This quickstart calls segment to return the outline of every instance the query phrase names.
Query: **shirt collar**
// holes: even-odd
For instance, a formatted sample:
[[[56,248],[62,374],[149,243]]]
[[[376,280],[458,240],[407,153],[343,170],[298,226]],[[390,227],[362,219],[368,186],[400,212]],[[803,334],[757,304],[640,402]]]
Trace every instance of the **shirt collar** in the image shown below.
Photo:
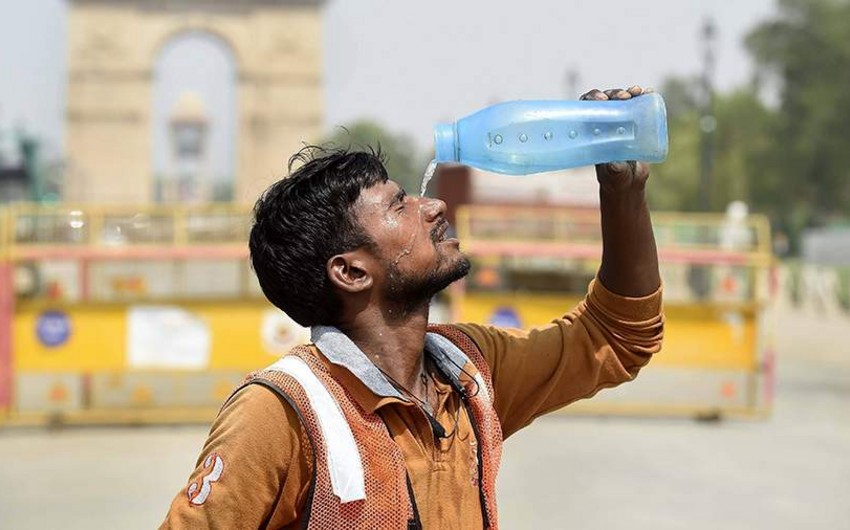
[[[330,364],[333,373],[343,379],[347,379],[345,371],[349,372],[369,392],[361,392],[353,388],[349,389],[362,407],[369,412],[373,412],[388,402],[397,401],[407,402],[403,395],[390,383],[386,377],[358,346],[340,330],[331,326],[316,326],[311,329],[311,341]],[[427,333],[425,339],[425,353],[439,365],[443,371],[447,371],[453,376],[462,380],[466,379],[461,373],[468,360],[464,354],[449,340],[435,333]],[[346,370],[335,370],[335,366]]]
[[[346,368],[374,394],[380,397],[391,397],[403,399],[401,394],[357,346],[343,333],[334,327],[326,326],[319,326],[311,328],[311,339],[322,354],[330,363]]]

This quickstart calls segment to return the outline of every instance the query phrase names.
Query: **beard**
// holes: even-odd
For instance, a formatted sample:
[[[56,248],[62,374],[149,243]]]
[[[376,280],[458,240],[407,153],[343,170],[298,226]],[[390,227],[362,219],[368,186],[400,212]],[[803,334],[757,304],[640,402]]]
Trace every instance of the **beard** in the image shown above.
[[[465,255],[461,255],[451,263],[446,263],[446,259],[440,259],[430,271],[423,275],[405,273],[399,269],[398,264],[388,263],[387,270],[388,281],[384,293],[386,299],[400,306],[402,315],[407,314],[413,310],[429,303],[432,297],[456,281],[466,276],[471,268],[471,262]]]

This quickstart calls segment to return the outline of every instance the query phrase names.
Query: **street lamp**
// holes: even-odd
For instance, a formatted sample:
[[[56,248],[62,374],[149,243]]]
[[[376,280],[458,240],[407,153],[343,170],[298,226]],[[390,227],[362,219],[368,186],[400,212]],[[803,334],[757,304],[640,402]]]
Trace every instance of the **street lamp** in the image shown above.
[[[710,210],[712,202],[711,197],[713,185],[713,169],[714,133],[717,127],[717,121],[714,115],[714,94],[713,81],[715,65],[715,46],[717,30],[714,21],[707,17],[702,28],[702,38],[704,49],[704,60],[702,80],[703,98],[703,106],[699,123],[701,135],[700,164],[700,178],[699,193],[700,205],[703,211]]]

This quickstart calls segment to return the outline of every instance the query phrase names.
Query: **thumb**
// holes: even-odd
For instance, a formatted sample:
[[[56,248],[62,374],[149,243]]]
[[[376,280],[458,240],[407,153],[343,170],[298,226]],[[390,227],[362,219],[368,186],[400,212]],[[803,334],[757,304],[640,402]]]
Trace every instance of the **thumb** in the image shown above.
[[[623,161],[619,161],[617,162],[610,162],[606,164],[606,169],[608,173],[615,176],[621,174],[629,173],[632,168],[632,163]]]

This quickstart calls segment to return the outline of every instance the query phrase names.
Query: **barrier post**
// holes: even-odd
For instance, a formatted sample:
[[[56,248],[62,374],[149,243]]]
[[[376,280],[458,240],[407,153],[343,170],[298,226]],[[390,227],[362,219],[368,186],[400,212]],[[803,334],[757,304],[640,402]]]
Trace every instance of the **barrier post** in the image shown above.
[[[13,280],[13,267],[10,254],[11,239],[9,235],[9,221],[8,210],[0,209],[0,411],[7,412],[11,406],[13,391],[12,385],[14,380],[12,372],[13,368],[12,350],[13,342],[14,291]]]

